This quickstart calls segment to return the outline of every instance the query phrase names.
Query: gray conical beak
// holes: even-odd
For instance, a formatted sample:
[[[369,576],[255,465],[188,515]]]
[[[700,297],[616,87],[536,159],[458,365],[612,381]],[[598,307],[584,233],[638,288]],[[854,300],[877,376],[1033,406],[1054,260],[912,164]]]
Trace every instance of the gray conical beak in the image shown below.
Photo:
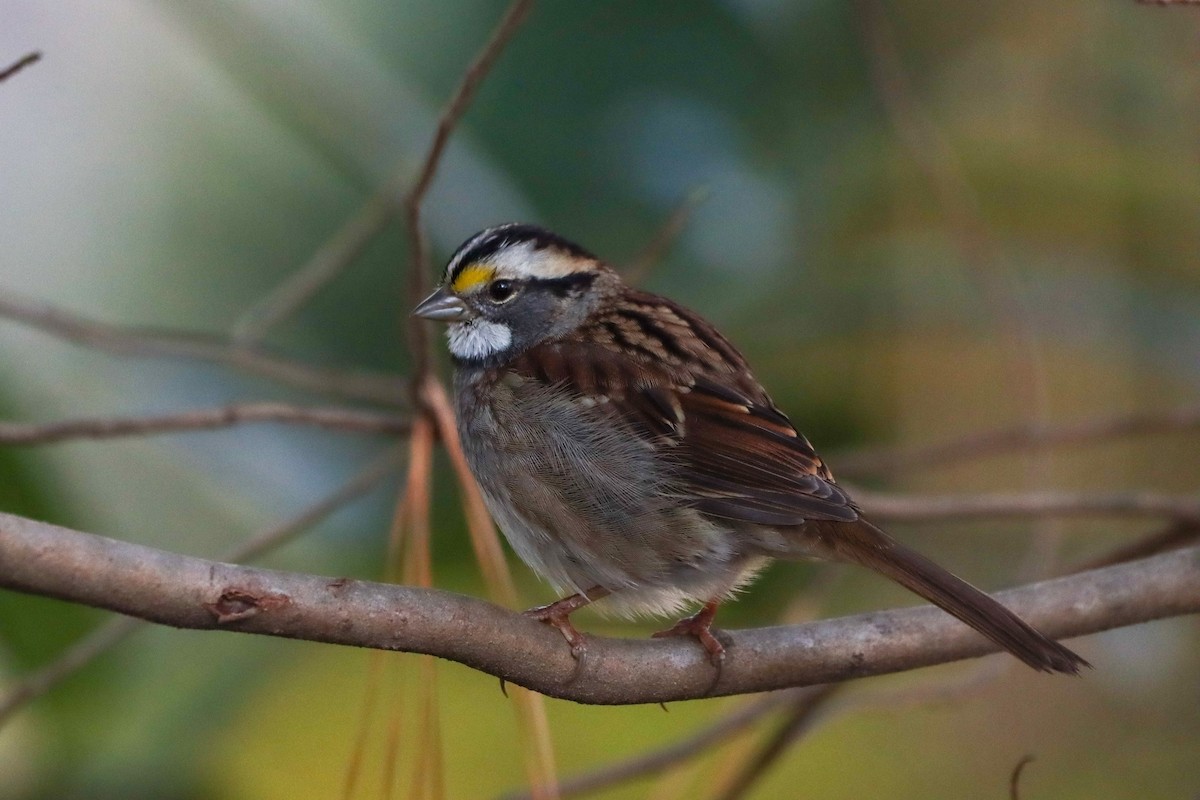
[[[412,313],[416,316],[431,320],[446,322],[463,321],[473,316],[472,312],[462,299],[451,293],[443,287],[438,289],[418,305]]]

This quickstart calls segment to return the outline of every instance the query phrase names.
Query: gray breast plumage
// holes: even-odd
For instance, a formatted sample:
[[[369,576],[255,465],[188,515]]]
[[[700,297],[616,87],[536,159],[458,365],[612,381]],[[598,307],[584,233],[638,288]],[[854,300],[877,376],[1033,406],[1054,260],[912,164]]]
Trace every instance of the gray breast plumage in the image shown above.
[[[469,461],[495,519],[516,552],[529,566],[564,592],[584,592],[597,585],[617,593],[605,606],[617,613],[670,614],[692,601],[725,594],[749,578],[757,561],[739,552],[733,532],[678,501],[670,462],[652,450],[648,442],[626,430],[600,399],[575,397],[563,389],[502,369],[461,368],[455,378],[459,430]]]

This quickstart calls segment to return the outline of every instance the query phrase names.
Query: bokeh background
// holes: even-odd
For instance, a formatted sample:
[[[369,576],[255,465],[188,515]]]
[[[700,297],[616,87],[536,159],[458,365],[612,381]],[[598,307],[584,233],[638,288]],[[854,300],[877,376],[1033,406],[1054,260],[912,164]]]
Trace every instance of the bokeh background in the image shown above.
[[[935,442],[1010,423],[1063,421],[1194,403],[1200,394],[1200,9],[1119,3],[847,3],[758,0],[578,3],[543,1],[488,79],[454,139],[425,210],[438,261],[478,227],[514,219],[542,222],[619,264],[631,263],[683,201],[700,198],[681,234],[644,283],[701,309],[743,347],[780,404],[838,468],[837,453],[865,446]],[[45,59],[0,86],[0,289],[114,322],[224,334],[257,299],[304,263],[383,181],[419,163],[443,101],[504,8],[483,0],[161,2],[0,0],[0,64],[40,49]],[[924,702],[918,690],[973,682],[979,666],[954,665],[854,686],[755,790],[753,797],[999,797],[1022,756],[1037,756],[1022,780],[1023,797],[1193,797],[1200,792],[1200,635],[1194,618],[1115,631],[1073,643],[1099,668],[1077,681],[1006,669]],[[287,798],[339,796],[363,718],[370,657],[359,651],[242,636],[146,629],[53,691],[0,731],[0,798]],[[379,438],[262,425],[220,432],[0,451],[0,509],[181,552],[212,556],[328,492],[386,444]],[[249,399],[323,400],[211,366],[103,356],[0,319],[0,414],[18,420],[157,412]],[[931,492],[1019,491],[1034,488],[1197,493],[1200,438],[1184,431],[1034,456],[996,457],[949,469],[906,468],[862,479],[871,488]],[[405,233],[394,224],[304,312],[271,334],[273,348],[317,363],[403,372]],[[1005,586],[1149,533],[1151,521],[1090,519],[895,526],[895,532],[986,587]],[[448,664],[438,670],[448,797],[487,797],[524,781],[511,709],[491,678]],[[678,739],[731,709],[730,701],[675,704],[669,708],[599,709],[549,702],[559,766],[565,775]],[[274,567],[379,578],[395,480],[265,561]],[[722,618],[731,627],[775,623],[799,592],[822,585],[812,603],[825,615],[912,602],[902,591],[858,573],[780,564]],[[0,683],[11,684],[104,619],[98,612],[0,592]],[[447,471],[441,473],[436,520],[437,585],[481,594]],[[642,781],[600,797],[706,796],[734,767],[721,755],[674,774],[669,785]],[[373,744],[356,796],[381,797],[384,754]],[[374,722],[402,712],[391,683],[373,705]],[[583,616],[585,628],[625,636],[653,631]],[[549,600],[548,590],[517,566],[527,604]]]

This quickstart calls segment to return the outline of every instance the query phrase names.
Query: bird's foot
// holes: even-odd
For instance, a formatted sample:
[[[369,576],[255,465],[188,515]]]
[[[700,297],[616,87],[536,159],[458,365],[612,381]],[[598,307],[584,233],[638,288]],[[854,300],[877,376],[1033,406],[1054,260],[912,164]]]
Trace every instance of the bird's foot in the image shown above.
[[[540,621],[557,629],[564,637],[570,646],[573,657],[581,661],[586,652],[586,637],[574,627],[569,618],[571,614],[586,605],[609,594],[609,591],[600,587],[594,587],[585,593],[577,593],[561,599],[556,602],[526,610],[524,616]]]
[[[703,606],[700,611],[693,615],[682,619],[670,628],[653,634],[654,639],[677,636],[691,636],[697,639],[707,652],[711,663],[720,671],[724,662],[726,650],[722,643],[717,639],[712,630],[712,624],[718,605],[716,601],[711,601]]]

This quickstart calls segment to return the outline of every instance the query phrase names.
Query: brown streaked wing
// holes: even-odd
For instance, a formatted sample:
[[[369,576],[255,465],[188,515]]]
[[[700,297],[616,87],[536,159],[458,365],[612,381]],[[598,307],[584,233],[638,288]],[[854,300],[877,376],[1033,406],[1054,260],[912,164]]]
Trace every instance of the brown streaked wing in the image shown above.
[[[858,512],[809,443],[773,405],[757,403],[748,397],[733,399],[729,388],[705,376],[697,378],[691,391],[680,395],[686,422],[678,449],[689,485],[696,495],[695,504],[703,512],[722,517],[767,525],[797,525],[811,519],[852,521],[858,519]]]
[[[854,521],[859,513],[810,445],[752,377],[739,353],[709,324],[686,309],[664,300],[676,327],[681,320],[693,330],[698,350],[690,357],[670,363],[644,352],[630,351],[628,341],[617,342],[612,335],[589,336],[586,328],[576,337],[543,344],[523,355],[509,367],[525,376],[561,386],[567,391],[582,396],[604,395],[606,402],[596,405],[596,413],[616,413],[634,432],[664,446],[664,455],[675,463],[690,504],[713,516],[767,525],[797,525],[811,519]],[[677,337],[677,331],[649,331],[655,315],[639,314],[639,324],[645,336]],[[655,296],[637,293],[639,305],[646,306]],[[598,320],[593,327],[601,330],[606,321]]]

